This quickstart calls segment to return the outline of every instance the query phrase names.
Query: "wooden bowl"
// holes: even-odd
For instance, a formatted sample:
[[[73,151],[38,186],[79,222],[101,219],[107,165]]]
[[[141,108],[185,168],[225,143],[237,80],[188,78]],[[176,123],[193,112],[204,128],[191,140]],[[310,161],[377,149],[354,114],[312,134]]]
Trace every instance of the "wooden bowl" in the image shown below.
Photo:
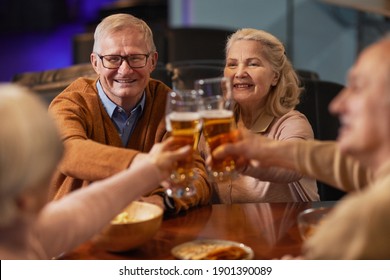
[[[93,240],[96,244],[98,246],[108,251],[115,252],[124,252],[138,247],[152,239],[160,227],[163,217],[163,209],[153,204],[136,201],[131,204],[107,226],[102,231],[102,232],[95,236]]]

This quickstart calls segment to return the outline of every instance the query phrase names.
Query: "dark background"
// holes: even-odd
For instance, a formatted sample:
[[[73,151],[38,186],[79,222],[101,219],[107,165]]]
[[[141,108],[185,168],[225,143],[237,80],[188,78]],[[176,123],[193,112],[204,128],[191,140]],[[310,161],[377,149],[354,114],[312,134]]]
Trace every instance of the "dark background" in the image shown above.
[[[100,9],[104,6],[116,1],[112,0],[0,0],[0,82],[10,81],[16,73],[31,71],[38,71],[68,66],[72,64],[72,39],[75,34],[90,31],[100,19]]]

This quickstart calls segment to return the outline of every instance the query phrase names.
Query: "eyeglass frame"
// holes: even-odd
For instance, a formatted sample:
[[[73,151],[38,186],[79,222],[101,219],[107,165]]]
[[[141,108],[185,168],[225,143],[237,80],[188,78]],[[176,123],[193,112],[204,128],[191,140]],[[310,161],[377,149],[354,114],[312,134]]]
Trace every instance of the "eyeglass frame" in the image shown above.
[[[144,68],[147,64],[148,58],[150,57],[151,53],[152,52],[145,54],[133,54],[125,56],[117,55],[101,55],[97,53],[94,53],[101,59],[103,67],[107,69],[119,69],[124,61],[126,61],[129,67],[133,69],[137,69]],[[116,57],[120,57],[121,60],[119,65],[120,66],[111,68],[112,67],[106,67],[104,63],[104,58],[109,56]],[[136,66],[138,67],[131,66],[131,64],[129,62],[129,58],[132,56],[138,56],[136,55],[141,55],[145,57],[145,64],[142,66]]]

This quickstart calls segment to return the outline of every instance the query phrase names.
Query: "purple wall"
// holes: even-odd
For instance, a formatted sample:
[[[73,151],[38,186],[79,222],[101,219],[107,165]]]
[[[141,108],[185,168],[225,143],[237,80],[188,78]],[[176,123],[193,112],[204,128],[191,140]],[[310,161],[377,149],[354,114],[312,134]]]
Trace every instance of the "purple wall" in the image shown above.
[[[62,8],[51,4],[55,2],[58,4],[61,0],[1,0],[1,7],[7,9],[1,9],[0,16],[4,16],[0,22],[0,62],[0,82],[10,81],[15,74],[23,72],[38,71],[68,66],[72,64],[72,39],[75,34],[85,32],[88,23],[99,21],[99,7],[110,2],[114,2],[114,0],[64,0]],[[34,9],[38,9],[39,13],[35,14],[35,19],[30,7],[31,3],[35,3]],[[15,23],[10,25],[9,20],[6,25],[7,19],[15,19]],[[31,23],[27,22],[31,17]],[[20,6],[25,8],[20,10]],[[63,10],[65,5],[66,11]]]

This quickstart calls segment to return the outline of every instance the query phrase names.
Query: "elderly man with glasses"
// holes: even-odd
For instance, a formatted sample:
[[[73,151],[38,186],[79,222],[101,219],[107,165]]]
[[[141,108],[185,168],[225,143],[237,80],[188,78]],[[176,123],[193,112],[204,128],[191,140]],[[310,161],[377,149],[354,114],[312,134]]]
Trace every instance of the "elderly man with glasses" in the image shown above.
[[[156,66],[158,57],[151,30],[145,22],[128,14],[114,14],[104,19],[95,29],[93,50],[90,61],[99,77],[95,80],[80,78],[76,80],[53,100],[49,108],[59,124],[65,146],[65,155],[53,180],[50,198],[57,199],[74,190],[88,185],[92,182],[105,178],[137,164],[149,152],[153,145],[167,137],[165,125],[165,106],[167,94],[171,89],[160,81],[151,79],[150,75]],[[178,198],[166,197],[163,187],[157,186],[153,192],[146,194],[140,199],[159,205],[165,209],[176,212],[201,204],[208,204],[210,197],[210,187],[207,181],[204,163],[200,155],[195,155],[198,176],[194,184],[197,193],[190,197]]]

